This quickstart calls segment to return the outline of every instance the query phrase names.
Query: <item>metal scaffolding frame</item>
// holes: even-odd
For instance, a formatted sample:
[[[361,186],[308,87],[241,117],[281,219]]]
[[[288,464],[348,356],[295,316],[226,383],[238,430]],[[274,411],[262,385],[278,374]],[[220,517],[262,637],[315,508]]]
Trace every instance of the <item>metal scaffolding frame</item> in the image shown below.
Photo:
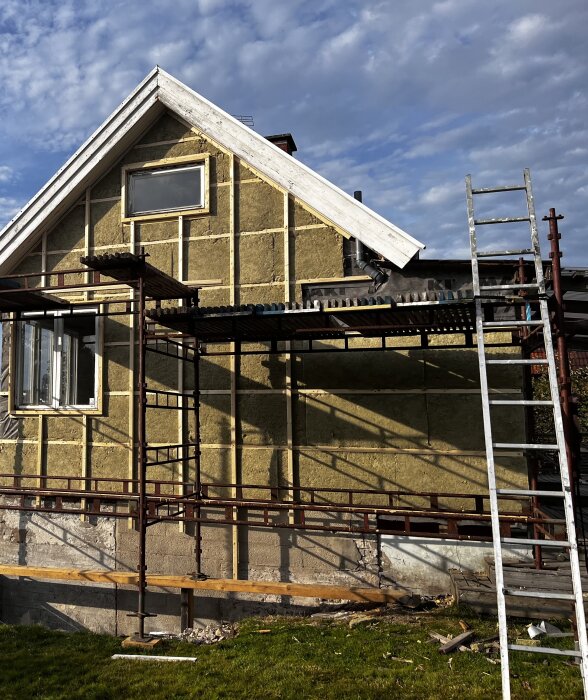
[[[134,314],[138,319],[139,358],[136,373],[138,416],[131,443],[137,447],[135,479],[122,479],[72,475],[34,475],[0,474],[1,480],[10,482],[0,487],[0,509],[81,515],[89,517],[132,518],[139,535],[138,568],[137,639],[145,639],[147,577],[146,573],[147,529],[156,523],[174,521],[194,524],[195,564],[194,579],[204,578],[202,562],[202,526],[212,524],[319,531],[335,533],[396,534],[477,541],[492,541],[487,493],[471,494],[405,492],[398,490],[311,488],[300,485],[288,488],[254,484],[203,483],[201,476],[200,426],[200,360],[205,356],[284,353],[279,343],[287,341],[291,355],[326,352],[368,352],[428,347],[428,335],[442,333],[462,334],[465,342],[444,346],[453,349],[474,347],[474,300],[463,299],[405,304],[376,300],[365,305],[315,305],[309,309],[301,305],[215,309],[213,314],[199,307],[198,290],[186,286],[147,263],[145,252],[138,255],[127,253],[80,258],[85,267],[52,272],[4,276],[0,282],[0,312],[11,312],[11,320],[20,320],[26,310],[49,314],[57,307],[64,312],[100,304],[104,309],[96,313],[108,317]],[[146,416],[149,409],[172,410],[193,414],[193,440],[153,446],[148,442]],[[147,352],[193,366],[194,390],[183,393],[149,388],[146,370]],[[506,534],[532,527],[536,538],[559,539],[562,520],[545,515],[536,502],[530,511],[515,508],[504,511],[500,521]],[[98,291],[114,287],[135,289],[134,301],[114,297],[77,303],[52,295]],[[148,479],[149,466],[192,463],[194,479],[186,481]],[[227,350],[208,351],[199,324],[211,317],[222,320],[220,332],[213,324],[208,335],[227,344]],[[250,337],[264,337],[270,346],[262,351],[242,348]],[[352,348],[352,337],[380,338],[378,347]],[[317,340],[340,341],[339,347],[317,347]],[[390,345],[389,337],[407,337],[406,345]],[[162,305],[166,300],[181,301],[181,308]],[[512,342],[525,345],[530,338],[517,335]],[[68,278],[81,276],[86,282],[68,282]],[[515,502],[521,498],[505,495],[502,499]],[[455,504],[470,499],[471,507]],[[509,347],[512,343],[496,343],[494,347]],[[124,310],[109,309],[123,304]],[[409,503],[418,497],[420,505]]]

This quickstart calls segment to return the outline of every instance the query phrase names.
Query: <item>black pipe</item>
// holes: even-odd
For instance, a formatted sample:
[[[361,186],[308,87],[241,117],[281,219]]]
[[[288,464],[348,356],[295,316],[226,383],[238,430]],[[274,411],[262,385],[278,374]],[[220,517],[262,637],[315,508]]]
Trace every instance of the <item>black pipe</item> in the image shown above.
[[[388,275],[381,270],[370,263],[368,261],[366,257],[366,248],[362,242],[357,238],[355,239],[356,249],[356,264],[359,269],[372,278],[378,287],[388,279]],[[360,202],[362,202],[362,191],[354,191],[354,198]]]

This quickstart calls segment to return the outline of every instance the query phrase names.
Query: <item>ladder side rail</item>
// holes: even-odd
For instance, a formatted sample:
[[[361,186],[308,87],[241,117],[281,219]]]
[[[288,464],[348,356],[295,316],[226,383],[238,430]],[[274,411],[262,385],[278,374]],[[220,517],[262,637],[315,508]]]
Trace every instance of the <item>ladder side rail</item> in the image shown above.
[[[504,573],[503,569],[501,536],[497,494],[492,429],[485,355],[485,345],[483,325],[483,311],[482,302],[479,296],[475,299],[476,309],[476,324],[481,395],[482,399],[483,422],[487,467],[493,548],[495,564],[495,576],[498,617],[503,700],[510,700],[510,683],[508,645],[508,631],[506,615],[506,602],[504,592]]]
[[[480,287],[479,270],[477,252],[477,242],[475,224],[474,208],[473,203],[473,192],[472,188],[471,175],[466,175],[466,187],[467,209],[471,257],[472,269],[473,291],[474,299],[480,296]]]
[[[581,668],[584,685],[584,695],[588,699],[588,643],[582,586],[573,503],[571,493],[561,407],[559,400],[559,394],[548,305],[547,300],[543,298],[540,302],[541,317],[544,322],[544,341],[546,356],[548,360],[548,374],[551,394],[553,402],[553,412],[560,470],[561,483],[564,494],[564,509],[570,558],[570,566],[575,602],[575,610],[579,648],[581,655]]]
[[[501,538],[495,470],[493,441],[485,351],[484,323],[484,312],[480,295],[480,285],[475,221],[471,175],[466,176],[466,195],[472,269],[473,293],[475,299],[477,344],[483,417],[483,421],[491,517],[492,541],[495,560],[495,574],[500,647],[502,691],[504,700],[511,700],[508,643],[508,630],[506,616],[506,603],[504,593],[504,576],[502,560]]]
[[[539,294],[545,294],[545,283],[540,248],[539,238],[532,185],[530,171],[527,167],[524,171],[524,177],[526,197],[531,235],[531,246],[533,250],[536,280]]]

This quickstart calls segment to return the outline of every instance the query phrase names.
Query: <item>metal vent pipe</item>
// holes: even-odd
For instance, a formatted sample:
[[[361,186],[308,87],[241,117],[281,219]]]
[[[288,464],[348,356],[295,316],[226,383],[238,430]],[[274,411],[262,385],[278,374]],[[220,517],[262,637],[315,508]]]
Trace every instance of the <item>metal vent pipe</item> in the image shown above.
[[[356,250],[356,263],[360,270],[361,270],[372,278],[378,287],[388,279],[388,275],[370,263],[368,261],[366,257],[366,248],[360,240],[356,238],[355,240]],[[362,202],[362,191],[354,191],[354,198],[360,202]]]

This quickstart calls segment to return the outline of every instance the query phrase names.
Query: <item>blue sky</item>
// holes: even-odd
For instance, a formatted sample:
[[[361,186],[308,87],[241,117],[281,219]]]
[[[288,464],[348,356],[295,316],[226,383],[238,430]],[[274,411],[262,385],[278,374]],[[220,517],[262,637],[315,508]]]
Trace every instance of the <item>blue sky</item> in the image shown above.
[[[538,213],[543,216],[552,205],[567,216],[562,224],[566,265],[588,265],[587,233],[588,157],[587,123],[588,5],[584,0],[491,0],[386,0],[177,0],[170,2],[147,0],[58,0],[2,0],[0,7],[0,225],[4,225],[156,63],[229,112],[254,116],[256,130],[263,134],[292,132],[299,148],[296,156],[347,191],[364,190],[364,202],[427,244],[427,257],[468,256],[468,244],[463,177],[469,172],[479,186],[522,181],[522,168],[531,167]],[[493,243],[508,238],[495,233]]]

